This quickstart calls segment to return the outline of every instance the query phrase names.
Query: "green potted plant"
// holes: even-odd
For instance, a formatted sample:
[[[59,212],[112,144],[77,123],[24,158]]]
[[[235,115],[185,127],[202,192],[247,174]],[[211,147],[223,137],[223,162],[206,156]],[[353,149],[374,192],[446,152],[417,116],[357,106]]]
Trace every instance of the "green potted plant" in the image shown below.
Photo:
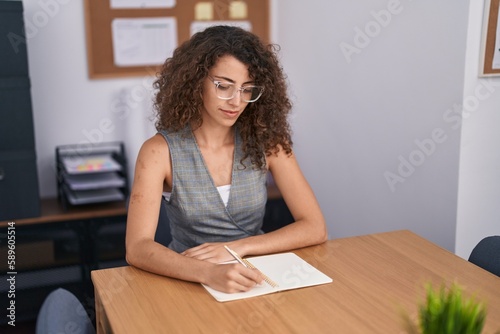
[[[466,298],[463,294],[463,289],[455,283],[448,289],[443,284],[439,289],[434,290],[431,285],[427,285],[425,301],[420,304],[418,310],[418,318],[415,322],[405,315],[405,323],[409,334],[480,334],[484,326],[486,315],[486,305],[473,297]]]

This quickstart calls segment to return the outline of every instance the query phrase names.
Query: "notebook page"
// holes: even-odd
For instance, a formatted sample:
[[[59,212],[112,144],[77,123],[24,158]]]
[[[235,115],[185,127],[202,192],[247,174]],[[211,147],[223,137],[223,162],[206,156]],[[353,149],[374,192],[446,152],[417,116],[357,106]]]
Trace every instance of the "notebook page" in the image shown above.
[[[205,289],[218,301],[222,302],[258,296],[276,292],[300,288],[329,283],[333,281],[332,279],[293,253],[284,253],[280,254],[276,254],[247,258],[254,266],[278,284],[278,287],[273,288],[269,284],[265,283],[246,292],[234,293],[230,294],[221,292],[204,285]]]

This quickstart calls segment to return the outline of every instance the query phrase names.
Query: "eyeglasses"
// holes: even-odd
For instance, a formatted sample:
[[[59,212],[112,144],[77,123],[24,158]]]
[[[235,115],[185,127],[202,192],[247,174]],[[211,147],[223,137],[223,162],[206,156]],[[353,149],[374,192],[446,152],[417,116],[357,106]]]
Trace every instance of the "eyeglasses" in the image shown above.
[[[241,98],[244,102],[254,102],[258,100],[262,95],[265,87],[260,86],[250,85],[244,86],[237,88],[235,84],[232,83],[219,81],[210,76],[208,76],[215,86],[216,95],[220,99],[224,100],[228,100],[233,99],[239,90]]]

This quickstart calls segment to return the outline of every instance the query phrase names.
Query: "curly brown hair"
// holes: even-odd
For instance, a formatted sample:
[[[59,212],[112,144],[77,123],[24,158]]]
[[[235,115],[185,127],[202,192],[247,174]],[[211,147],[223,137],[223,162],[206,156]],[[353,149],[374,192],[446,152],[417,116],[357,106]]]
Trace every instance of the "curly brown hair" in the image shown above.
[[[190,124],[196,127],[201,126],[202,91],[203,83],[210,70],[222,56],[230,55],[247,65],[250,76],[256,84],[265,87],[263,95],[255,102],[249,103],[235,124],[242,138],[244,155],[243,160],[249,157],[252,164],[261,170],[266,168],[265,157],[278,153],[281,147],[289,156],[292,151],[291,129],[287,118],[292,106],[287,94],[286,78],[277,57],[279,47],[274,44],[264,45],[257,36],[239,27],[227,26],[213,26],[195,34],[175,50],[172,57],[166,60],[154,84],[157,90],[154,106],[157,119],[156,130],[180,131]]]

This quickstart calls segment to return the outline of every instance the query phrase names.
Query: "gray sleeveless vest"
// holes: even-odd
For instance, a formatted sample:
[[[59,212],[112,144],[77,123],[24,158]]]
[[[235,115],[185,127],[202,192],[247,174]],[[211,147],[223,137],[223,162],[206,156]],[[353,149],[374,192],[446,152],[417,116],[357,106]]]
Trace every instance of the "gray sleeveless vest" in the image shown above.
[[[235,131],[235,149],[230,194],[226,207],[207,169],[200,150],[191,129],[187,127],[182,131],[171,133],[160,131],[168,143],[172,162],[172,192],[166,206],[172,237],[169,247],[175,251],[180,252],[207,242],[226,242],[263,233],[261,229],[267,200],[266,173],[251,165],[249,159],[244,160],[246,168],[239,162],[243,156],[240,133]]]

